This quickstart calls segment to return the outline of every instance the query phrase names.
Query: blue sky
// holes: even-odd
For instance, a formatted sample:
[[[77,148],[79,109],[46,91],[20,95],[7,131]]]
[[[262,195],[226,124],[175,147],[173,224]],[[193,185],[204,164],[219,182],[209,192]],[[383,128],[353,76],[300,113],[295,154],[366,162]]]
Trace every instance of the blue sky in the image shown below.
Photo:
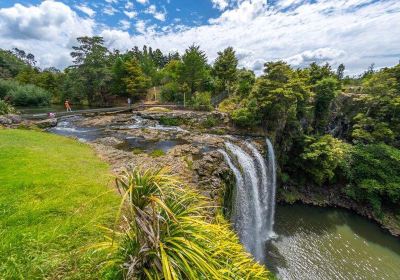
[[[165,52],[177,50],[181,52],[192,43],[199,44],[206,53],[211,64],[215,58],[217,52],[229,46],[234,47],[240,60],[240,66],[250,68],[259,73],[265,61],[283,59],[295,67],[302,67],[314,61],[321,63],[329,62],[335,67],[341,63],[345,63],[348,75],[362,73],[372,62],[378,67],[390,66],[398,63],[400,56],[400,1],[396,0],[194,0],[111,0],[89,1],[65,0],[16,0],[0,0],[0,48],[8,49],[14,47],[22,48],[35,54],[41,67],[54,66],[63,68],[71,63],[70,52],[78,36],[89,35],[97,35],[104,36],[108,48],[117,48],[123,51],[138,45],[148,44],[161,49]]]

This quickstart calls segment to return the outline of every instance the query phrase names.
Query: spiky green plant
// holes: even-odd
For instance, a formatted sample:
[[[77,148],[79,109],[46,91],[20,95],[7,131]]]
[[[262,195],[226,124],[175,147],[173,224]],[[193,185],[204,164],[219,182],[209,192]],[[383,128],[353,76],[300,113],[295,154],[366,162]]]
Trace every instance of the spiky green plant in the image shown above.
[[[111,234],[103,244],[97,244],[97,248],[109,250],[109,258],[104,264],[117,268],[120,277],[126,279],[268,279],[269,274],[264,267],[253,261],[249,254],[245,252],[237,237],[230,229],[228,224],[220,217],[212,221],[209,215],[207,199],[196,192],[183,185],[174,177],[168,174],[165,169],[157,170],[145,170],[135,169],[116,179],[116,183],[123,196],[120,213],[118,214],[119,230],[109,230]]]

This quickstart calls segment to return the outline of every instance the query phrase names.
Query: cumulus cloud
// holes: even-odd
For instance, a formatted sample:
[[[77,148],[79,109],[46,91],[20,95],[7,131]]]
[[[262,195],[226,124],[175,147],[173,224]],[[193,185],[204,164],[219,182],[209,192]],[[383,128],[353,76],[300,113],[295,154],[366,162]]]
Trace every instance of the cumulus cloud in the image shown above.
[[[305,66],[313,62],[319,63],[324,62],[332,62],[345,55],[345,51],[336,49],[328,48],[318,48],[320,49],[312,50],[308,50],[290,57],[283,59],[286,61],[291,64],[295,66]]]
[[[227,0],[211,0],[212,3],[214,8],[216,8],[222,11],[224,10],[228,7],[229,3],[229,1]]]
[[[177,50],[181,52],[192,43],[199,44],[206,52],[211,63],[219,52],[228,46],[234,47],[240,60],[240,66],[248,67],[260,72],[265,61],[283,59],[295,66],[301,67],[313,61],[321,63],[328,61],[334,65],[344,62],[347,69],[353,74],[362,72],[374,61],[377,67],[393,65],[398,62],[400,39],[400,1],[394,0],[379,1],[363,0],[318,0],[314,1],[294,0],[269,1],[265,0],[231,0],[219,17],[210,20],[208,24],[195,27],[186,26],[181,24],[154,26],[151,21],[137,20],[130,30],[136,31],[134,35],[122,30],[122,23],[119,29],[107,27],[96,29],[93,20],[80,18],[67,5],[54,1],[44,1],[40,5],[27,7],[16,5],[9,9],[0,9],[0,47],[8,48],[19,45],[40,57],[40,62],[53,60],[60,53],[68,53],[70,44],[61,44],[60,41],[70,41],[79,34],[92,35],[95,29],[97,34],[104,36],[108,47],[126,50],[135,45],[147,44],[165,51]],[[33,49],[40,39],[40,44],[48,46],[43,53]],[[151,5],[144,9],[154,16],[159,10]],[[149,1],[135,0],[143,5]],[[57,63],[68,60],[63,56]],[[55,40],[52,44],[43,41]],[[56,44],[59,48],[49,47]]]
[[[71,46],[75,43],[76,37],[87,35],[93,35],[95,24],[92,19],[85,19],[80,17],[69,7],[63,3],[51,1],[44,1],[37,6],[25,6],[17,4],[9,8],[0,9],[0,47],[7,48],[17,47],[30,52],[36,55],[40,66],[45,67],[51,66],[64,67],[70,62],[69,54]]]

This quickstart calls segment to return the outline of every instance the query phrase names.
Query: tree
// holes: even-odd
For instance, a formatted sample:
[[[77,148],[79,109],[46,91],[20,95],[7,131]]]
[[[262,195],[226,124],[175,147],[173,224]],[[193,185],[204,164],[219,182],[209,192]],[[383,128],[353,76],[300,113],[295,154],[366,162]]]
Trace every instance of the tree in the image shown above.
[[[308,69],[309,73],[309,82],[311,85],[315,85],[317,82],[325,78],[331,77],[335,76],[335,74],[332,70],[330,65],[327,62],[325,65],[321,66],[314,62],[312,63],[311,63]]]
[[[110,54],[108,50],[104,45],[104,41],[102,37],[94,36],[96,37],[81,37],[77,38],[79,45],[73,47],[74,51],[71,54],[74,63],[73,67],[77,69],[79,73],[79,77],[76,83],[82,83],[81,88],[89,103],[92,104],[102,104],[106,103],[105,96],[111,92],[111,82],[112,76],[109,56]]]
[[[330,106],[333,100],[337,96],[338,81],[333,78],[324,78],[316,83],[314,88],[315,94],[315,99],[314,122],[314,128],[319,132],[323,132],[328,123],[329,111]]]
[[[124,66],[126,70],[127,77],[123,78],[126,88],[128,94],[135,99],[139,99],[144,97],[149,87],[151,82],[149,78],[145,76],[143,72],[140,67],[139,63],[136,59],[132,59],[125,62]]]
[[[182,57],[182,64],[180,76],[182,82],[187,84],[189,87],[192,96],[196,91],[201,90],[201,89],[206,78],[207,70],[206,72],[207,59],[205,53],[201,51],[199,46],[193,45],[186,49],[185,53]]]
[[[222,52],[218,52],[218,56],[214,64],[214,71],[216,76],[222,83],[222,88],[224,91],[227,90],[228,94],[232,83],[236,79],[238,60],[236,57],[235,52],[232,47],[228,47]]]
[[[344,64],[340,64],[337,69],[337,70],[336,74],[338,79],[341,80],[344,78],[344,74],[345,68]]]
[[[254,84],[256,80],[256,78],[254,72],[250,70],[247,70],[243,68],[237,71],[237,76],[235,84],[234,82],[235,94],[243,98],[249,95]]]
[[[349,147],[349,145],[339,140],[334,138],[330,135],[325,135],[319,138],[311,137],[306,137],[305,142],[305,147],[303,152],[300,156],[301,160],[301,165],[304,171],[308,174],[313,181],[319,185],[321,185],[325,182],[331,180],[335,174],[335,170],[344,160]]]

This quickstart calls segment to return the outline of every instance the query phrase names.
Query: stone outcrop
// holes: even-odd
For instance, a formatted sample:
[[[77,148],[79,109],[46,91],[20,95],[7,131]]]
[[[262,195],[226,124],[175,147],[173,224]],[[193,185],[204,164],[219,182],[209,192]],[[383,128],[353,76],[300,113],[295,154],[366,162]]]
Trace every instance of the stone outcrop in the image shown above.
[[[4,115],[0,116],[0,125],[2,125],[7,126],[20,124],[22,122],[22,118],[18,115],[14,114],[6,114],[8,115]]]

